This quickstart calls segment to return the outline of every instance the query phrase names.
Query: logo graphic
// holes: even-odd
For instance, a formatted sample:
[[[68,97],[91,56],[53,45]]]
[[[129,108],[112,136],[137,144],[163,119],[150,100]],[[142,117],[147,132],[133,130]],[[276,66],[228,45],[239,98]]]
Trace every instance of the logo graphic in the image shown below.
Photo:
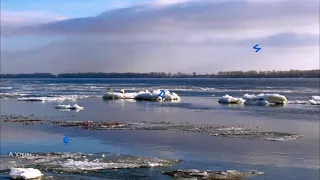
[[[64,134],[63,143],[64,141],[65,145],[67,145],[69,141],[68,136]]]
[[[258,44],[257,44],[252,48],[257,50],[254,52],[257,52],[262,49],[258,47],[260,45]]]
[[[162,90],[161,91],[158,95],[158,97],[162,97],[162,101],[164,98],[165,92],[166,91]]]

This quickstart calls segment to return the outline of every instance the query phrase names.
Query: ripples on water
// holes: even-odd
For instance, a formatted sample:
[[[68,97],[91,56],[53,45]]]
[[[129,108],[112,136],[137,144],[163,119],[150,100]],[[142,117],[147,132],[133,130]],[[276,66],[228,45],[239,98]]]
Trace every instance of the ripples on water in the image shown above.
[[[319,89],[319,79],[115,79],[81,79],[33,80],[18,80],[20,79],[6,80],[1,79],[1,93],[13,93],[24,94],[29,96],[58,95],[102,95],[104,91],[108,88],[115,90],[126,89],[128,92],[133,91],[138,91],[144,89],[167,89],[181,94],[187,96],[213,96],[211,95],[220,96],[224,95],[227,93],[233,96],[241,96],[246,93],[254,94],[261,93],[280,93],[287,96],[290,100],[309,100],[310,96],[320,94]]]
[[[244,139],[222,139],[186,133],[159,131],[140,132],[136,131],[126,132],[82,131],[68,129],[71,151],[89,151],[94,155],[70,154],[71,158],[62,158],[63,154],[40,155],[39,159],[17,159],[1,158],[1,164],[0,179],[7,179],[7,167],[20,165],[30,166],[46,170],[47,175],[58,179],[171,179],[160,174],[165,170],[188,169],[192,168],[219,170],[231,169],[248,170],[256,169],[266,172],[264,176],[253,179],[318,179],[319,139],[319,106],[312,106],[308,104],[288,104],[287,106],[263,107],[236,105],[222,105],[217,103],[217,98],[227,94],[237,97],[247,94],[278,93],[286,96],[289,101],[301,100],[308,101],[312,95],[320,95],[319,88],[319,79],[76,79],[49,79],[45,80],[37,79],[20,79],[5,80],[1,79],[0,93],[1,99],[1,113],[28,115],[32,114],[47,116],[53,116],[58,119],[67,116],[73,120],[100,120],[104,119],[128,122],[137,121],[168,120],[176,123],[183,122],[222,124],[234,124],[261,125],[272,130],[278,130],[282,132],[304,134],[303,138],[293,142],[279,142],[259,141]],[[35,128],[31,127],[18,127],[1,124],[1,150],[6,152],[13,148],[35,152],[42,152],[63,151],[64,146],[60,146],[61,140],[56,138],[65,133],[66,128],[62,129],[43,126]],[[116,91],[123,89],[130,92],[146,89],[167,89],[176,93],[182,98],[181,102],[174,103],[138,102],[133,100],[103,101],[101,97],[108,87]],[[61,112],[54,109],[57,99],[68,99],[81,104],[85,109],[80,112]],[[170,168],[163,166],[143,169],[115,170],[108,170],[113,167],[150,167],[161,163],[170,164]],[[16,98],[45,98],[45,103],[27,102],[16,101]],[[124,152],[132,155],[106,153],[104,158],[94,152],[103,152],[104,148],[113,153]],[[73,171],[79,167],[95,169],[94,171],[82,171],[78,174]],[[89,138],[84,141],[74,140],[72,136]],[[159,158],[154,158],[140,157],[145,155]],[[99,167],[106,167],[102,170],[96,170]],[[57,175],[53,172],[65,172]],[[174,159],[183,160],[178,163]],[[93,140],[100,140],[94,144]],[[170,158],[166,162],[163,158]]]

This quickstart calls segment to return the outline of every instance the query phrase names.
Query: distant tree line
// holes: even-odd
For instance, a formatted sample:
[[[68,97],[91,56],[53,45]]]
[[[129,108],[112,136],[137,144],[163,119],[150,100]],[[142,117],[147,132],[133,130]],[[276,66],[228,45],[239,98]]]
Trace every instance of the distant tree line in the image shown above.
[[[320,70],[319,69],[315,70],[301,70],[279,71],[245,71],[247,72],[241,71],[227,71],[219,72],[216,74],[197,74],[195,71],[191,74],[183,73],[179,72],[174,74],[172,73],[159,72],[141,73],[66,73],[55,75],[48,73],[21,74],[0,74],[0,78],[320,78]]]
[[[0,78],[57,78],[57,76],[50,73],[32,73],[28,74],[0,74]]]
[[[219,72],[217,73],[217,77],[236,78],[320,78],[320,71],[319,69],[317,70],[300,70],[280,71],[249,71],[245,72],[241,71],[229,71]]]

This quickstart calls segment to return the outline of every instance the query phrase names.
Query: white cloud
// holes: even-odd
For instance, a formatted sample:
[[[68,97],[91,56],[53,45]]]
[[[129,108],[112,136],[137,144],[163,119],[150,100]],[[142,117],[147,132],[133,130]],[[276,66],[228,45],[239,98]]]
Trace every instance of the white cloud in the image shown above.
[[[238,69],[246,70],[255,69],[259,70],[268,69],[315,69],[319,67],[319,1],[315,0],[298,1],[294,0],[260,1],[246,0],[222,0],[218,1],[206,0],[191,1],[187,0],[158,0],[154,2],[138,4],[119,9],[109,10],[96,17],[71,19],[50,23],[42,24],[34,28],[24,29],[24,33],[57,35],[66,35],[70,38],[62,42],[43,47],[36,50],[16,53],[4,53],[0,56],[4,62],[3,67],[10,71],[33,71],[40,69],[49,72],[124,71],[183,71],[214,72],[219,70]],[[22,66],[15,66],[13,62],[19,65],[32,62],[38,66],[27,69],[21,69]],[[256,44],[260,44],[261,52],[255,53],[252,47]]]
[[[1,24],[4,23],[3,25],[18,25],[20,26],[33,24],[37,24],[54,21],[64,20],[68,19],[67,17],[50,13],[34,11],[15,12],[11,11],[6,11],[2,10],[1,13]]]

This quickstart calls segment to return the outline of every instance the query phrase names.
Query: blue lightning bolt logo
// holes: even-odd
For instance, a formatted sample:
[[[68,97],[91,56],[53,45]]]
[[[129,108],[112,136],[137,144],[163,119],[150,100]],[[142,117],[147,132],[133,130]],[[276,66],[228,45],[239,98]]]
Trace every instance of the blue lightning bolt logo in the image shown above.
[[[158,94],[159,97],[163,97],[161,98],[164,99],[165,91],[164,90],[160,90],[162,91]]]
[[[262,49],[258,47],[260,45],[258,44],[257,44],[252,48],[257,50],[254,52],[257,52]]]

